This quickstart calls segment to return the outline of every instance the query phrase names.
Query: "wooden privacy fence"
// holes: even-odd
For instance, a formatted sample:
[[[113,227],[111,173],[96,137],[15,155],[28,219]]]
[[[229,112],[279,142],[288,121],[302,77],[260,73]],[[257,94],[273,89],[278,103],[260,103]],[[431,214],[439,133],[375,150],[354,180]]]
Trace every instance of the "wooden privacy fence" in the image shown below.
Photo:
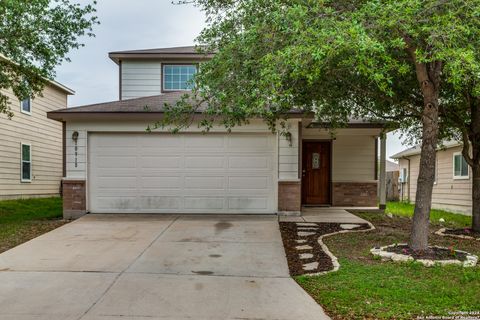
[[[386,175],[386,191],[387,201],[399,201],[399,171],[393,171],[391,172],[387,172]]]

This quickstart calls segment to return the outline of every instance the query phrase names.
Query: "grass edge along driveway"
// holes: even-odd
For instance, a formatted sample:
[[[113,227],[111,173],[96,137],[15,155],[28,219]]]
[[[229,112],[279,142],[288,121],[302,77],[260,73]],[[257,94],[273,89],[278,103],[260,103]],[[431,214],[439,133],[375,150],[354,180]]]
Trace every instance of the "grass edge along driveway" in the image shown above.
[[[3,252],[61,226],[67,222],[62,219],[62,199],[59,197],[54,197],[50,198],[38,198],[30,199],[8,200],[0,201],[0,253]]]

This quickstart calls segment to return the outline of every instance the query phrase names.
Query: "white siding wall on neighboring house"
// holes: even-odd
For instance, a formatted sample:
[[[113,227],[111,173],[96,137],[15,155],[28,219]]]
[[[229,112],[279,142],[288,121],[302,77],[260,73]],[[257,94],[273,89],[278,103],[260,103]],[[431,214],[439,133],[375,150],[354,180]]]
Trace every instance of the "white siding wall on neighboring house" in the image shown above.
[[[10,92],[6,92],[10,98],[11,104],[11,109],[14,113],[14,117],[10,121],[4,114],[0,115],[0,198],[10,198],[36,196],[58,195],[63,171],[62,134],[62,123],[47,118],[46,113],[50,111],[65,108],[67,104],[67,95],[55,88],[48,86],[44,89],[43,97],[37,97],[31,101],[31,115],[20,113],[20,101]],[[20,176],[21,156],[21,143],[31,144],[32,164],[32,182],[21,182]]]
[[[375,138],[380,134],[380,129],[338,129],[336,133],[335,138],[332,142],[332,182],[371,182],[375,181]],[[304,140],[313,139],[332,139],[331,135],[323,129],[302,128],[302,137]]]
[[[437,152],[437,165],[436,170],[437,180],[433,187],[432,202],[432,207],[466,214],[471,214],[471,206],[472,178],[470,170],[469,179],[453,179],[453,154],[461,151],[461,147],[454,147]],[[417,189],[417,181],[420,163],[420,155],[415,155],[410,157],[410,163],[411,171],[409,174],[410,182],[410,200],[414,203]],[[399,163],[401,168],[408,168],[408,161],[402,158]],[[404,198],[408,199],[407,190]]]
[[[122,61],[121,68],[121,100],[148,96],[161,95],[161,61],[142,61],[128,60],[126,61]]]

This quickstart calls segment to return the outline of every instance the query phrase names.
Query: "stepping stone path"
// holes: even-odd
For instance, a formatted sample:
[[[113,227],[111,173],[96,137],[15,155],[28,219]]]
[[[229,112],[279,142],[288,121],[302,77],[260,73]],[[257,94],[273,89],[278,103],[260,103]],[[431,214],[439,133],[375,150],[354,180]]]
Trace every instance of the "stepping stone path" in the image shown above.
[[[306,271],[316,270],[318,268],[319,262],[310,262],[312,263],[303,264],[303,269]]]
[[[297,235],[300,237],[304,237],[312,235],[315,235],[315,232],[311,232],[299,231],[298,233],[297,231]]]
[[[342,229],[349,230],[355,229],[356,228],[361,226],[357,224],[341,224],[340,226]]]
[[[296,224],[298,225],[296,226],[301,227],[318,227],[316,223],[304,222],[300,222]]]
[[[309,245],[304,245],[300,246],[296,246],[296,249],[300,251],[301,250],[309,250],[314,249]]]
[[[313,254],[309,253],[302,253],[298,256],[300,256],[300,259],[309,259],[313,258]]]
[[[300,237],[305,237],[315,235],[318,229],[318,225],[315,223],[301,222],[296,223],[297,227],[297,235]],[[319,266],[319,262],[315,262],[306,263],[302,265],[303,270],[308,271],[316,270]],[[312,252],[303,252],[299,254],[300,259],[306,260],[308,259],[312,259],[314,256]],[[313,250],[313,248],[309,245],[303,245],[295,247],[299,251]],[[304,239],[294,240],[298,243],[305,243],[308,241]]]

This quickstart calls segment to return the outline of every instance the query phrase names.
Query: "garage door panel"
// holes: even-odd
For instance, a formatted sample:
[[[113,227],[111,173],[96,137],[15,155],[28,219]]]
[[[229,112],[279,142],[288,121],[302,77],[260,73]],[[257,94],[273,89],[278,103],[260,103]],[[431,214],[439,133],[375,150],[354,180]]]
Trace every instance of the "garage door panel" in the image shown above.
[[[223,197],[193,197],[189,196],[184,198],[184,210],[204,210],[205,213],[211,210],[222,210],[224,207],[224,201],[225,201]]]
[[[217,150],[217,152],[223,152],[224,148],[225,140],[225,136],[216,134],[199,134],[197,135],[189,135],[187,139],[184,139],[184,143],[187,148],[199,149],[203,149],[207,148],[210,150]]]
[[[137,182],[137,177],[135,176],[131,177],[105,176],[101,176],[103,177],[98,177],[97,181],[98,181],[97,185],[99,190],[106,189],[112,189],[112,186],[115,186],[115,189],[131,189],[133,185],[134,186],[135,186]]]
[[[162,189],[180,189],[183,185],[183,178],[180,176],[171,176],[153,175],[148,176],[143,176],[139,177],[139,184],[142,189],[153,189],[157,190]]]
[[[185,156],[185,169],[220,169],[225,167],[225,157],[221,155],[217,156]]]
[[[274,151],[274,143],[272,142],[271,135],[267,134],[263,135],[258,135],[246,134],[244,135],[233,135],[229,137],[227,145],[228,146],[227,151],[236,152],[242,151],[242,149],[264,151]]]
[[[274,180],[276,167],[275,146],[275,136],[270,134],[177,134],[148,134],[95,133],[89,135],[88,174],[89,209],[91,212],[188,213],[275,213]],[[122,149],[122,141],[127,141],[131,146]]]
[[[164,149],[166,148],[175,150],[181,150],[182,148],[181,140],[182,137],[177,135],[163,135],[159,140],[159,136],[156,134],[145,134],[144,136],[140,135],[136,138],[141,140],[141,148],[145,150],[152,151]]]
[[[180,209],[181,197],[177,196],[139,196],[140,210],[160,210],[158,211],[167,210],[176,210]]]
[[[136,168],[137,162],[137,161],[136,157],[130,156],[132,157],[122,157],[104,156],[100,156],[95,158],[96,167],[100,169],[107,168],[105,169],[119,168],[117,169],[130,168]]]
[[[228,177],[228,190],[238,190],[240,189],[249,190],[255,189],[256,190],[269,190],[272,188],[271,177],[269,176],[251,176],[247,177]]]
[[[268,198],[266,197],[229,197],[228,199],[228,203],[229,209],[236,210],[242,209],[243,210],[258,210],[262,211],[268,209]]]
[[[228,167],[231,169],[238,169],[259,170],[270,170],[272,167],[272,156],[247,156],[243,155],[241,156],[230,156],[228,160]]]
[[[103,138],[95,141],[95,146],[99,148],[110,148],[114,149],[129,148],[137,148],[138,136],[136,135],[123,135],[121,140],[115,138],[119,135],[115,133],[102,133]]]
[[[132,211],[133,212],[137,211],[138,207],[137,198],[136,196],[123,196],[119,197],[117,193],[117,195],[105,196],[107,195],[95,197],[95,204],[98,209],[103,212],[115,212],[111,210],[118,210],[122,212]]]
[[[225,178],[222,176],[186,176],[184,180],[184,185],[186,189],[197,189],[204,190],[202,189],[215,190],[223,190],[225,187]]]
[[[158,169],[181,168],[182,157],[178,156],[166,156],[164,155],[155,157],[151,155],[143,155],[139,160],[140,168]]]

